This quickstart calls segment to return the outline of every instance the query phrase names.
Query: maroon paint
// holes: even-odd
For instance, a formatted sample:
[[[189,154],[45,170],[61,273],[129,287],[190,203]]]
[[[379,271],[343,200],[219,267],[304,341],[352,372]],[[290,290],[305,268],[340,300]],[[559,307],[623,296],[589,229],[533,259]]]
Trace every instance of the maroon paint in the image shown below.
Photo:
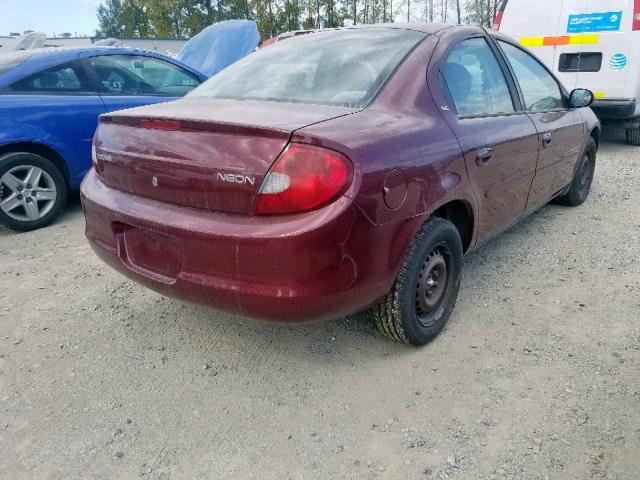
[[[468,208],[472,232],[466,250],[496,234],[548,200],[570,182],[575,163],[597,121],[588,110],[534,115],[523,114],[464,120],[456,118],[439,88],[438,72],[448,45],[466,36],[484,34],[478,27],[410,26],[432,34],[414,50],[371,105],[364,110],[268,102],[216,100],[185,100],[112,114],[114,122],[102,122],[96,135],[96,148],[103,160],[99,176],[93,170],[82,184],[82,199],[87,222],[86,235],[97,254],[108,264],[133,279],[161,293],[241,315],[285,322],[334,318],[374,305],[389,291],[416,231],[435,210],[453,200]],[[254,216],[256,191],[274,161],[290,140],[334,149],[346,155],[354,165],[353,182],[341,198],[317,211],[294,215]],[[178,119],[182,131],[145,129],[117,123],[137,122],[141,118]],[[218,172],[254,178],[253,184],[217,182]],[[546,132],[555,134],[553,146],[540,146]],[[492,157],[485,163],[479,155],[486,146],[492,148]]]
[[[96,140],[96,148],[111,159],[101,164],[101,179],[106,185],[144,197],[153,198],[173,203],[224,212],[243,214],[251,213],[257,190],[272,163],[287,144],[291,131],[309,124],[351,113],[355,110],[339,107],[321,107],[303,110],[291,104],[278,104],[278,109],[264,102],[250,102],[250,107],[240,106],[238,101],[196,101],[187,99],[177,102],[156,105],[145,113],[155,118],[181,118],[181,131],[138,128],[120,124],[135,121],[139,111],[129,110],[107,117],[111,122],[102,122]],[[241,178],[248,177],[254,182],[237,183],[218,181],[217,173],[237,175]],[[149,181],[152,176],[156,177],[157,187]]]

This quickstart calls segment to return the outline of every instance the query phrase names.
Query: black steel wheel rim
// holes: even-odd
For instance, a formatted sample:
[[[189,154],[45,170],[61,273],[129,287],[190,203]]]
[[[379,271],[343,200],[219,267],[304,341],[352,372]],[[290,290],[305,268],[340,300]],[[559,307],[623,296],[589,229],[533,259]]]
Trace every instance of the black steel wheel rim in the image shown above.
[[[451,275],[451,260],[452,256],[449,248],[443,241],[429,251],[421,267],[416,284],[415,300],[416,316],[420,324],[424,327],[431,327],[437,322],[442,305],[445,300],[449,287]]]
[[[579,179],[579,191],[581,196],[584,196],[589,188],[593,178],[593,164],[591,159],[589,155],[585,154],[582,161],[580,166]]]

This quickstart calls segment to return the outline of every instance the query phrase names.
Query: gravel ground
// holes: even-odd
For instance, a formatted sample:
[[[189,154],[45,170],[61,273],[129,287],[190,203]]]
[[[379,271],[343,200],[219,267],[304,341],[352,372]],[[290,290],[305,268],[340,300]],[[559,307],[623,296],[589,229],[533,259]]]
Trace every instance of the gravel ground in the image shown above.
[[[550,205],[466,258],[463,285],[455,312],[446,331],[426,348],[414,349],[382,339],[369,323],[353,319],[291,327],[255,323],[161,297],[121,277],[100,263],[84,240],[82,211],[76,199],[54,226],[24,235],[0,231],[0,474],[1,479],[345,479],[637,479],[640,463],[640,149],[624,145],[620,132],[608,132],[602,146],[591,197],[583,206],[573,209]]]

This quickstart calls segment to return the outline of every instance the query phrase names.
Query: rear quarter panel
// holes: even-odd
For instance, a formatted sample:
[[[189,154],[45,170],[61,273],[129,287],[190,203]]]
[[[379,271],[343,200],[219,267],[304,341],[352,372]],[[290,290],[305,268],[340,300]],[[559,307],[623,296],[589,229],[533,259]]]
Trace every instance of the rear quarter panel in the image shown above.
[[[59,95],[0,95],[0,109],[3,113],[0,117],[0,145],[5,145],[22,142],[29,142],[43,144],[55,150],[65,161],[68,170],[70,186],[77,187],[86,173],[91,167],[91,141],[97,125],[99,115],[104,112],[104,106],[97,96],[72,97]]]
[[[353,162],[355,168],[354,183],[346,194],[352,198],[374,226],[369,239],[363,240],[363,245],[371,245],[379,254],[374,261],[364,266],[372,276],[385,275],[392,281],[395,277],[408,248],[418,229],[435,209],[452,200],[462,200],[475,212],[476,202],[469,184],[464,160],[458,141],[440,114],[427,88],[426,73],[431,54],[438,40],[434,35],[422,43],[400,68],[374,103],[363,111],[301,129],[294,133],[293,140],[325,146],[346,153]],[[398,206],[390,207],[385,201],[384,186],[391,171],[391,189],[398,189],[393,196],[405,200]]]

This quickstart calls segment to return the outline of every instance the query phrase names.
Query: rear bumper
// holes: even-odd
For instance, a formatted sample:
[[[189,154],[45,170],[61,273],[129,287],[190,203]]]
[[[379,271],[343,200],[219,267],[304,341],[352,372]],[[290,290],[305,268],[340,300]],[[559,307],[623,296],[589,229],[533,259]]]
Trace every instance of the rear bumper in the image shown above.
[[[81,194],[86,220],[86,236],[97,255],[110,266],[132,279],[164,295],[208,306],[234,314],[279,322],[299,322],[335,318],[358,311],[372,304],[388,291],[395,275],[388,267],[382,275],[376,265],[385,264],[376,260],[377,252],[366,244],[378,227],[371,224],[350,199],[343,197],[331,205],[315,212],[287,217],[247,217],[217,213],[169,204],[124,193],[107,187],[91,171],[82,183]]]
[[[591,107],[598,117],[602,119],[621,120],[633,118],[636,114],[637,105],[637,101],[633,99],[605,100],[599,99],[601,100],[595,100]]]

